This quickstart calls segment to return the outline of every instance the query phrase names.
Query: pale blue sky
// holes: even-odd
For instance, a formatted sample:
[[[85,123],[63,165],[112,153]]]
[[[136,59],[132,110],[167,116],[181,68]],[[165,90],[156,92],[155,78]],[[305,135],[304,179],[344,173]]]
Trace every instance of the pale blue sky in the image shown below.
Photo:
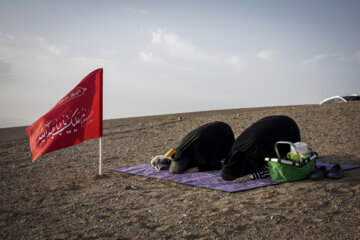
[[[334,95],[360,94],[360,1],[274,1],[224,1],[50,1],[0,0],[0,127],[4,127],[30,124],[43,115],[76,85],[87,74],[100,67],[104,68],[104,119],[218,109],[319,103],[322,99]]]

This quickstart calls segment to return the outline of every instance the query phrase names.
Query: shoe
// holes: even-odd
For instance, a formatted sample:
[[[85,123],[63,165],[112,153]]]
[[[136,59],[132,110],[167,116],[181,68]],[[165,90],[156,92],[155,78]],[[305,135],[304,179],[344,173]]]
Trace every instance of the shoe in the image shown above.
[[[328,171],[327,176],[328,178],[337,179],[341,178],[343,175],[343,171],[340,165],[338,164],[336,164]]]
[[[324,178],[326,176],[327,170],[325,166],[322,166],[318,168],[310,175],[310,178],[313,180],[320,180]]]

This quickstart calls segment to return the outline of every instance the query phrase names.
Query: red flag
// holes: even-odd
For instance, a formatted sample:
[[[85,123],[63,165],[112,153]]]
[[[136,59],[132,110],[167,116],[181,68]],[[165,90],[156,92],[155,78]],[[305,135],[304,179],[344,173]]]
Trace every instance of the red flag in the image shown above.
[[[102,136],[103,104],[103,69],[97,69],[88,75],[72,90],[64,97],[47,113],[27,128],[26,129],[30,142],[30,146],[32,154],[32,163],[41,156],[47,153],[74,145],[78,144],[86,140],[97,138]]]

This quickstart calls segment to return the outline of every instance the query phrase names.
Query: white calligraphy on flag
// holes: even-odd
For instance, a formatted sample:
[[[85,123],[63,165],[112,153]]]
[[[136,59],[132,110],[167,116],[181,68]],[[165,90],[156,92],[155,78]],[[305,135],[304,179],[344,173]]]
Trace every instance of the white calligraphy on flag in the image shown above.
[[[83,95],[87,89],[82,87],[78,87],[74,89],[71,92],[58,102],[55,106],[55,108],[60,106],[74,99]]]
[[[38,137],[38,141],[41,141],[40,145],[46,142],[50,136],[52,140],[56,134],[60,136],[65,132],[66,134],[77,133],[79,130],[79,128],[84,128],[86,122],[89,120],[89,124],[93,121],[92,116],[93,118],[93,111],[89,112],[89,108],[76,108],[76,111],[71,111],[67,114],[62,116],[60,120],[57,119],[47,122],[41,130],[42,134]]]

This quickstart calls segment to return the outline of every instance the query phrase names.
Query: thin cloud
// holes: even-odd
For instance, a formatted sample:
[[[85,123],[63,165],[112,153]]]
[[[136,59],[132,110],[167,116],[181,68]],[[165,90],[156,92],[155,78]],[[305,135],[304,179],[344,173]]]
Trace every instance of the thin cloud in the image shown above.
[[[141,51],[140,53],[139,51],[139,56],[142,61],[147,62],[154,63],[158,63],[162,62],[160,58],[161,57],[158,57],[154,56],[152,52],[148,52],[148,53]]]
[[[55,45],[49,45],[45,47],[48,51],[50,53],[54,55],[59,55],[57,56],[63,55],[68,48],[67,46]]]
[[[157,44],[161,44],[172,54],[177,56],[188,55],[193,55],[196,49],[197,48],[187,41],[183,39],[179,36],[175,34],[173,34],[167,33],[167,29],[163,29],[159,28],[156,32],[151,32],[152,34],[152,43]]]
[[[195,51],[196,49],[192,44],[182,39],[177,35],[173,34],[165,34],[163,37],[164,40],[166,44],[174,49],[176,49],[176,51],[184,51],[190,53]]]
[[[244,67],[244,66],[246,62],[245,57],[241,56],[231,56],[226,59],[227,64],[233,67],[238,69]]]
[[[355,52],[352,56],[348,56],[342,57],[338,60],[345,62],[354,62],[354,61],[360,64],[360,51]]]
[[[169,55],[178,58],[182,58],[206,62],[215,60],[216,58],[204,52],[198,50],[196,46],[191,43],[178,35],[177,34],[169,33],[167,29],[159,28],[155,31],[151,31],[152,39],[152,43],[157,45]]]
[[[18,39],[20,45],[21,43],[22,47],[27,45],[29,44],[32,46],[36,46],[40,49],[38,50],[45,50],[48,54],[53,55],[59,56],[64,55],[69,47],[65,45],[53,44],[48,43],[45,38],[44,38],[40,36],[35,37],[31,36],[33,37],[25,37],[24,40]]]
[[[157,43],[161,42],[162,39],[164,34],[167,30],[168,29],[164,29],[158,28],[156,32],[151,31],[152,37],[152,43]]]
[[[301,64],[310,64],[322,61],[328,59],[335,57],[338,57],[342,54],[338,54],[338,53],[336,54],[319,54],[314,56],[314,57],[301,61]]]
[[[259,52],[259,54],[257,56],[258,58],[266,61],[270,61],[273,60],[276,54],[277,53],[273,50],[266,50]]]
[[[1,31],[0,34],[0,41],[2,37],[3,38],[14,39],[15,37],[11,35],[5,34],[4,35]]]
[[[359,51],[355,53],[354,56],[355,60],[359,63],[360,63],[360,51]]]
[[[27,36],[10,38],[3,34],[0,37],[0,59],[1,65],[0,70],[3,77],[6,76],[7,80],[12,79],[14,83],[22,80],[23,79],[31,79],[38,83],[48,81],[48,74],[55,72],[60,69],[67,68],[82,69],[87,69],[91,67],[96,68],[100,66],[108,66],[109,62],[104,59],[93,59],[85,57],[72,57],[68,56],[66,51],[69,47],[62,45],[50,43],[42,37]],[[17,70],[21,68],[21,72]]]

